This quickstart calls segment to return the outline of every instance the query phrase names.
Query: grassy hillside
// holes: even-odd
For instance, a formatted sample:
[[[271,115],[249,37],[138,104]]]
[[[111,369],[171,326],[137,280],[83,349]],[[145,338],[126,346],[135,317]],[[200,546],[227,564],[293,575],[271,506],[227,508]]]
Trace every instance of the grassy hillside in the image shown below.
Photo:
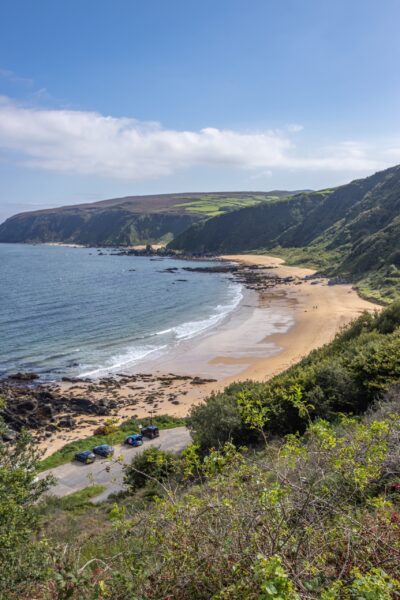
[[[179,194],[128,197],[16,215],[0,225],[0,242],[62,242],[95,245],[125,245],[160,242],[180,251],[195,253],[211,252],[220,253],[256,251],[283,256],[289,263],[313,266],[330,276],[339,276],[355,283],[362,295],[387,304],[400,296],[400,165],[336,188],[312,192],[291,193],[282,191]]]
[[[27,440],[21,439],[16,447],[0,444],[0,505],[1,509],[0,534],[0,598],[50,600],[137,599],[212,600],[392,600],[400,595],[400,389],[400,304],[395,303],[379,315],[363,315],[330,343],[269,382],[232,386],[192,411],[191,420],[195,442],[180,458],[151,448],[135,458],[126,472],[127,492],[97,507],[89,502],[100,490],[90,487],[68,498],[37,501],[46,484],[36,478],[37,461]]]
[[[303,193],[271,203],[250,207],[201,223],[197,223],[175,238],[170,245],[174,248],[192,252],[222,252],[265,251],[285,257],[291,264],[306,264],[315,266],[329,275],[339,275],[355,282],[362,293],[375,299],[388,302],[399,296],[400,292],[400,165],[371,176],[334,189],[323,190],[319,192]]]
[[[241,208],[275,200],[288,192],[274,191],[269,193],[249,192],[236,192],[205,194],[173,194],[129,197],[107,200],[100,202],[18,214],[12,217],[0,225],[0,242],[57,242],[99,245],[124,245],[160,242],[167,243],[195,223],[222,214]]]

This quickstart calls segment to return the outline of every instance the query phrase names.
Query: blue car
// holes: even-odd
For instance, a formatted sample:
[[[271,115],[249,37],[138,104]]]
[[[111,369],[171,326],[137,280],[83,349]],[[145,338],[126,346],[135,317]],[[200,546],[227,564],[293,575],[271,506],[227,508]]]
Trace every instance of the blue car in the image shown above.
[[[93,453],[103,457],[107,458],[113,455],[114,453],[114,448],[111,446],[106,444],[102,444],[93,448]]]
[[[147,426],[142,428],[141,431],[142,436],[148,437],[148,438],[152,439],[159,436],[159,430],[157,426],[153,425],[149,425]]]
[[[77,453],[75,456],[75,460],[87,464],[93,463],[95,460],[95,455],[92,451],[88,450]]]
[[[128,445],[130,445],[134,447],[140,446],[143,444],[143,440],[142,435],[138,434],[134,434],[130,435],[126,438],[124,443]]]

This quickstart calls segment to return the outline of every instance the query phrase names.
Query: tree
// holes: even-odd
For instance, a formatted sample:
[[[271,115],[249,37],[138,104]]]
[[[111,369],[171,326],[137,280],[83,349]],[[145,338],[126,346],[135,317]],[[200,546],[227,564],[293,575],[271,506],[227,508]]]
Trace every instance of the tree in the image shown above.
[[[22,588],[26,589],[27,583],[40,580],[46,572],[46,541],[35,540],[34,536],[38,528],[38,515],[37,502],[52,482],[50,478],[37,479],[37,467],[39,455],[38,451],[34,448],[31,436],[25,432],[20,433],[13,444],[2,441],[1,434],[7,431],[4,423],[0,420],[0,579],[0,599],[20,598],[19,592]]]
[[[218,449],[223,446],[225,442],[230,441],[238,445],[246,445],[257,440],[259,436],[257,431],[250,429],[245,423],[242,418],[241,412],[237,402],[237,395],[248,386],[251,382],[246,382],[242,384],[234,384],[225,389],[223,393],[213,394],[204,403],[194,406],[191,410],[188,419],[188,425],[195,441],[199,446],[200,453],[204,455],[209,449],[213,447]]]
[[[163,451],[155,447],[149,447],[141,453],[136,455],[133,459],[130,465],[125,468],[125,474],[124,481],[133,492],[145,486],[148,482],[161,483],[178,471],[178,459],[172,453]]]

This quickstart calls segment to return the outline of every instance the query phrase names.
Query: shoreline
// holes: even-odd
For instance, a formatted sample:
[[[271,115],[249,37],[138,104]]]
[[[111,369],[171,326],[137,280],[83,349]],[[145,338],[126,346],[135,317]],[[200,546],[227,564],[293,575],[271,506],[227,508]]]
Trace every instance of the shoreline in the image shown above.
[[[329,285],[327,278],[310,279],[317,272],[313,269],[286,265],[283,259],[266,255],[248,254],[244,255],[224,255],[218,258],[248,266],[273,268],[272,274],[284,278],[293,276],[296,280],[292,283],[275,286],[267,291],[258,292],[258,302],[262,312],[274,302],[279,300],[293,311],[294,323],[285,331],[263,336],[259,343],[266,342],[275,346],[276,350],[260,357],[248,356],[237,360],[228,356],[218,355],[210,358],[209,363],[231,365],[248,363],[240,371],[203,387],[200,393],[190,395],[187,399],[191,405],[198,403],[211,393],[221,391],[227,386],[235,382],[250,379],[260,382],[266,381],[291,367],[314,350],[330,342],[340,330],[356,318],[364,311],[380,311],[383,307],[360,297],[350,284],[341,284]]]
[[[147,372],[104,378],[103,383],[76,381],[46,385],[48,389],[67,402],[84,398],[95,404],[111,398],[114,402],[112,410],[100,416],[86,413],[75,414],[70,429],[48,430],[38,445],[47,456],[69,442],[92,435],[95,428],[107,418],[114,416],[121,420],[133,417],[146,418],[153,414],[167,414],[178,417],[186,416],[191,408],[212,393],[220,391],[231,383],[248,379],[266,381],[299,361],[311,351],[331,341],[339,330],[365,310],[381,310],[380,306],[360,298],[350,284],[330,285],[324,278],[310,279],[316,271],[299,267],[287,266],[282,259],[265,255],[248,254],[244,255],[227,255],[215,258],[238,264],[257,276],[253,288],[246,291],[245,298],[225,323],[197,338],[182,342],[181,348],[174,356],[144,362],[141,367]],[[277,279],[282,278],[282,282],[274,285]],[[260,281],[267,284],[260,287]]]
[[[231,255],[221,257],[244,264],[264,266],[274,265],[282,277],[293,275],[303,280],[300,286],[295,284],[283,287],[277,286],[275,290],[281,289],[288,299],[294,300],[294,325],[285,334],[274,334],[269,339],[280,346],[281,350],[278,355],[254,362],[252,366],[241,374],[241,378],[251,378],[261,381],[269,379],[293,365],[306,356],[313,350],[330,342],[341,329],[357,317],[365,310],[369,311],[382,310],[382,306],[375,304],[360,297],[350,284],[341,284],[329,285],[327,279],[322,277],[315,279],[303,279],[315,275],[316,271],[312,269],[286,265],[283,259],[264,255]]]

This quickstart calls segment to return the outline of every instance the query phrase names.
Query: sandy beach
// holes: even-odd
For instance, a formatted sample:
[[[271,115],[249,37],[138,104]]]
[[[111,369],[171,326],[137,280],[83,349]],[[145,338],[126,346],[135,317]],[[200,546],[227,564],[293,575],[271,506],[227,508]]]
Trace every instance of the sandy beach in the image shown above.
[[[264,381],[283,371],[317,348],[331,341],[339,330],[365,310],[380,310],[379,306],[360,298],[350,285],[329,285],[325,278],[310,278],[315,272],[309,269],[284,265],[283,259],[262,255],[229,255],[221,258],[244,265],[257,267],[259,276],[293,278],[290,282],[260,291],[248,290],[240,308],[222,327],[217,327],[209,333],[182,346],[176,354],[146,364],[146,374],[138,374],[133,380],[127,376],[119,381],[87,382],[63,382],[56,387],[63,396],[84,396],[98,402],[105,397],[114,399],[119,406],[112,413],[120,419],[136,416],[141,419],[156,414],[168,414],[176,416],[186,416],[193,405],[199,403],[213,391],[218,391],[234,381],[250,379]],[[94,428],[104,421],[104,417],[78,416],[74,429],[57,432],[40,444],[47,456],[66,443],[92,434]],[[271,322],[276,320],[271,330]]]
[[[240,374],[241,379],[251,378],[260,381],[269,379],[297,362],[311,351],[331,341],[339,330],[361,314],[364,310],[371,311],[380,310],[383,308],[360,297],[350,284],[334,285],[328,285],[327,279],[305,279],[316,272],[310,269],[285,265],[283,260],[279,258],[259,255],[237,255],[224,258],[252,265],[273,265],[277,267],[276,271],[281,277],[294,276],[301,279],[301,285],[289,285],[282,288],[276,288],[276,293],[283,293],[288,301],[293,301],[295,324],[286,334],[277,334],[270,337],[270,341],[276,343],[282,350],[274,356],[254,361],[249,367]],[[260,302],[265,302],[265,298],[261,297]]]

